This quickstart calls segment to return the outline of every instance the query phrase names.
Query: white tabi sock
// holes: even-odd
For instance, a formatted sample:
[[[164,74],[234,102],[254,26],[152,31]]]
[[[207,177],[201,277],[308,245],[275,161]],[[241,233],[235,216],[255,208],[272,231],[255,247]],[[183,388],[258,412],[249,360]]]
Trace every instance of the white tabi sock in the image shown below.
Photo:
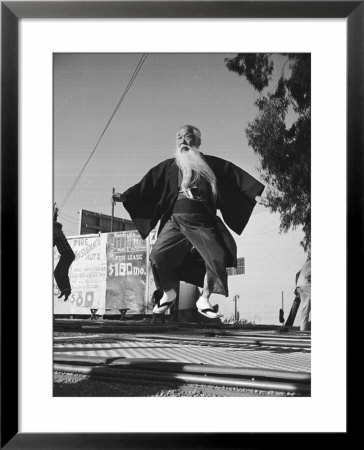
[[[164,303],[170,302],[174,300],[175,299],[177,295],[175,290],[173,289],[172,289],[168,291],[165,291],[159,303],[160,307],[162,307]]]
[[[196,303],[196,307],[201,310],[209,308],[213,309],[212,305],[210,303],[208,298],[203,296],[200,296]]]

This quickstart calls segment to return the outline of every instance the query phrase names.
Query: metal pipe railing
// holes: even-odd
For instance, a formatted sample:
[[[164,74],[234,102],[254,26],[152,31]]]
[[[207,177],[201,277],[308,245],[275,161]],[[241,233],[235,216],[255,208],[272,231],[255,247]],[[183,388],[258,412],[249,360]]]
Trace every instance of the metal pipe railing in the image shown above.
[[[243,337],[234,340],[230,339],[206,338],[196,337],[192,337],[169,335],[157,335],[139,334],[138,337],[135,337],[135,340],[146,339],[154,339],[161,340],[193,342],[201,342],[213,344],[229,344],[234,345],[243,344],[248,345],[267,346],[271,346],[303,348],[310,349],[311,347],[311,343],[306,341],[302,342],[294,340],[284,339],[271,338],[258,339],[247,337]]]
[[[271,390],[286,392],[310,393],[310,385],[305,383],[284,382],[276,381],[249,380],[225,377],[183,374],[176,372],[165,373],[161,372],[157,372],[149,373],[145,371],[140,371],[124,369],[117,369],[106,367],[95,367],[55,364],[54,371],[76,373],[98,377],[111,377],[126,380],[126,379],[136,381],[137,379],[157,382],[165,381],[192,384],[214,385],[217,386],[242,388],[246,389]]]
[[[262,333],[246,332],[242,332],[216,331],[216,333],[208,332],[203,334],[207,337],[209,336],[214,337],[234,337],[238,338],[242,337],[257,338],[266,338],[283,339],[296,340],[309,341],[312,337],[309,335],[305,335],[291,334],[287,335],[287,333],[283,334],[279,334],[275,333],[274,334]]]
[[[310,373],[251,367],[222,366],[206,364],[197,364],[159,360],[154,360],[147,358],[132,358],[128,359],[122,358],[111,358],[95,356],[79,355],[54,355],[54,362],[59,363],[69,363],[78,365],[85,364],[102,364],[109,367],[117,368],[122,367],[127,369],[168,372],[194,373],[214,375],[227,375],[233,377],[241,377],[264,378],[286,380],[308,383],[312,382]]]

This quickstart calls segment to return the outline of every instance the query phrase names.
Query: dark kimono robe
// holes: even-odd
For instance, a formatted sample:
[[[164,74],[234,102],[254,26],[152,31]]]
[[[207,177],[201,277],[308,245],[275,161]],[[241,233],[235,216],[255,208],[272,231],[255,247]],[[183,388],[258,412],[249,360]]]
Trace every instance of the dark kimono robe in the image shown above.
[[[173,157],[162,162],[153,168],[143,177],[141,181],[123,193],[121,199],[133,222],[143,239],[145,239],[160,220],[159,234],[165,224],[171,216],[173,208],[178,196],[178,177],[179,169]],[[265,186],[246,172],[232,163],[214,156],[202,155],[216,176],[218,196],[216,207],[220,210],[225,223],[231,230],[240,235],[244,229],[251,215],[256,202],[255,197],[262,194]],[[179,269],[180,279],[189,283],[202,286],[205,269],[203,260],[197,255],[192,255]],[[216,219],[216,224],[227,250],[227,267],[236,267],[237,259],[237,250],[235,242],[225,225],[206,202],[206,208]]]

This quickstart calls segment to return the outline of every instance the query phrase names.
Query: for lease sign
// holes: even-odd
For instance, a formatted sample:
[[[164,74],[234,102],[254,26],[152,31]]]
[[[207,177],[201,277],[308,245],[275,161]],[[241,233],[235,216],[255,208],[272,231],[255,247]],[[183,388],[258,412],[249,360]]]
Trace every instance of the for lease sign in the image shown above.
[[[120,309],[129,308],[128,313],[144,313],[145,305],[146,271],[146,242],[142,240],[137,231],[124,231],[126,232],[108,233],[107,238],[106,250],[107,258],[107,271],[106,300],[105,307],[108,309]]]

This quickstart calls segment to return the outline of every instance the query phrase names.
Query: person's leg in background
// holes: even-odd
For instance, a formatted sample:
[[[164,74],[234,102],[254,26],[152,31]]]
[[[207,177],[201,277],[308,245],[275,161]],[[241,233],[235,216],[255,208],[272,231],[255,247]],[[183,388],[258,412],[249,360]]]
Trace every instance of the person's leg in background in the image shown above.
[[[71,287],[68,273],[71,265],[75,258],[75,253],[71,250],[70,252],[66,252],[62,254],[54,271],[54,276],[58,287],[60,291],[59,299],[64,295],[65,296],[64,301],[66,301],[71,293]]]
[[[301,309],[301,313],[300,330],[303,331],[308,331],[309,329],[309,317],[311,309],[311,286],[302,286],[297,289],[300,295],[301,304],[300,302]]]

